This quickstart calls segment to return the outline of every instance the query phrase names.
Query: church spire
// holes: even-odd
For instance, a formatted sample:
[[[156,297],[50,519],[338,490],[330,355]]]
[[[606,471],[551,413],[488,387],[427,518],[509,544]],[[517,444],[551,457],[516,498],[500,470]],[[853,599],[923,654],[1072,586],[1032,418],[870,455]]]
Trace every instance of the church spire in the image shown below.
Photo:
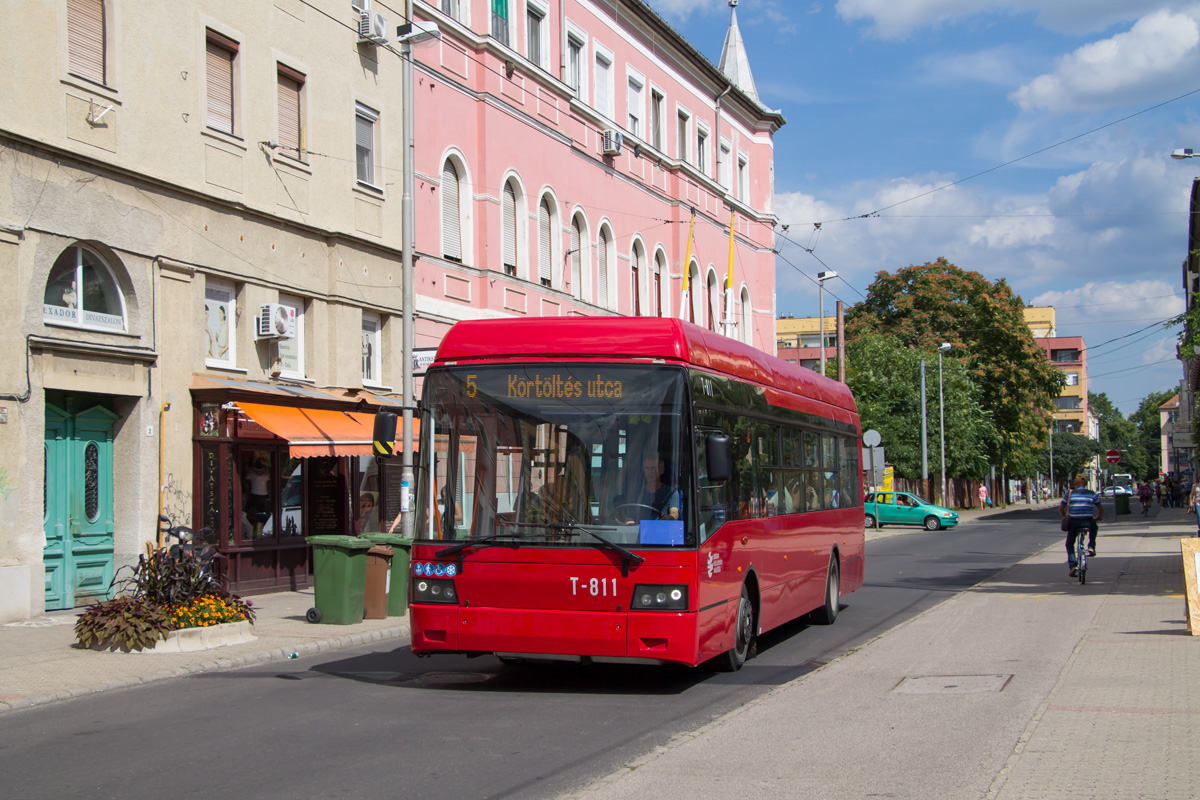
[[[731,20],[724,43],[722,53],[718,67],[725,76],[746,95],[761,105],[754,82],[744,44],[738,25],[736,14],[737,0],[728,0],[731,11]]]

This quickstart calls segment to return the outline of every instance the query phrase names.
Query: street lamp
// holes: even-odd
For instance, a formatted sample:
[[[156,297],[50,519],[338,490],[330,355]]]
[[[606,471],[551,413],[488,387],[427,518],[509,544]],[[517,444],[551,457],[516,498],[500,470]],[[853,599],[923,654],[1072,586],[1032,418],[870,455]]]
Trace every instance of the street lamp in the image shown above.
[[[820,307],[819,311],[820,329],[820,373],[824,377],[826,366],[826,341],[824,327],[823,286],[825,281],[831,279],[838,277],[837,271],[825,271],[817,273],[816,277],[818,282],[819,290],[819,303]]]
[[[938,347],[939,365],[939,407],[941,434],[941,487],[942,493],[941,497],[943,505],[946,501],[946,480],[945,457],[945,436],[944,413],[943,379],[942,372],[942,359],[943,353],[948,352],[952,346],[950,343],[943,343]]]
[[[442,34],[435,23],[413,21],[413,0],[405,0],[407,24],[397,27],[397,39],[401,49],[402,71],[402,136],[404,144],[402,210],[402,303],[402,390],[403,396],[402,421],[401,536],[412,538],[414,528],[411,492],[414,484],[413,457],[413,383],[414,305],[415,299],[413,257],[415,225],[414,201],[415,187],[415,121],[413,45],[438,39]]]

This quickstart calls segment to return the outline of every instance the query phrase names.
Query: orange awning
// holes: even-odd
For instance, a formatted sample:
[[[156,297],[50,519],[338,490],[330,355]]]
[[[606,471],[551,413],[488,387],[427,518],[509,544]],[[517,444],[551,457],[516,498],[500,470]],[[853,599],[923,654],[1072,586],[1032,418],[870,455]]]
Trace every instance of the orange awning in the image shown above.
[[[253,421],[290,443],[290,456],[297,457],[338,456],[368,456],[372,454],[373,415],[363,413],[237,402],[239,409]]]
[[[372,442],[374,423],[374,414],[323,409],[309,409],[286,406],[259,404],[237,401],[236,405],[245,415],[264,428],[289,441],[291,457],[348,456],[368,456],[373,454]],[[413,419],[414,452],[420,429],[419,419]]]

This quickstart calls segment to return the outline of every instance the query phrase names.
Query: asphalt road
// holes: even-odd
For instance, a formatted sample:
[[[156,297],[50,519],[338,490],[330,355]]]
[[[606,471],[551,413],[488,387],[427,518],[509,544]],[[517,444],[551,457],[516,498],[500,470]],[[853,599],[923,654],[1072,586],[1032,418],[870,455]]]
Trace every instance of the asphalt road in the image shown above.
[[[758,656],[734,675],[679,668],[617,666],[503,666],[493,658],[437,657],[419,660],[405,647],[369,647],[232,672],[208,674],[6,714],[0,733],[0,795],[15,798],[262,798],[549,798],[607,774],[625,762],[859,646],[926,609],[1060,539],[1053,511],[1005,515],[969,522],[952,531],[907,533],[867,543],[867,585],[846,597],[836,625],[825,627],[794,623],[761,637]]]

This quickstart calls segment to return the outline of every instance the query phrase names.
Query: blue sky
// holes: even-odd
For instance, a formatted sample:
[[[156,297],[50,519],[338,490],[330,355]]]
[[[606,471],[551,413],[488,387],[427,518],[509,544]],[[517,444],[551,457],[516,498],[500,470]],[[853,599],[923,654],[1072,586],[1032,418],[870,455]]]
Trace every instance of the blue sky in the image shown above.
[[[1200,93],[1174,100],[1200,88],[1200,2],[1141,0],[741,0],[737,12],[761,100],[784,114],[789,123],[775,136],[776,212],[786,230],[778,263],[778,313],[809,317],[817,312],[817,286],[807,277],[825,269],[813,254],[846,280],[826,283],[826,290],[850,304],[861,299],[876,272],[944,258],[995,280],[1003,277],[1027,303],[1057,306],[1058,335],[1082,335],[1089,345],[1089,386],[1130,413],[1149,391],[1176,387],[1181,376],[1172,333],[1152,324],[1183,311],[1180,265],[1186,255],[1189,191],[1200,162],[1171,160],[1173,148],[1200,147]],[[715,64],[731,14],[726,0],[648,0],[650,5]],[[878,217],[838,221],[887,208]],[[1021,161],[977,177],[970,177],[1016,159]],[[955,180],[963,183],[924,195]]]

